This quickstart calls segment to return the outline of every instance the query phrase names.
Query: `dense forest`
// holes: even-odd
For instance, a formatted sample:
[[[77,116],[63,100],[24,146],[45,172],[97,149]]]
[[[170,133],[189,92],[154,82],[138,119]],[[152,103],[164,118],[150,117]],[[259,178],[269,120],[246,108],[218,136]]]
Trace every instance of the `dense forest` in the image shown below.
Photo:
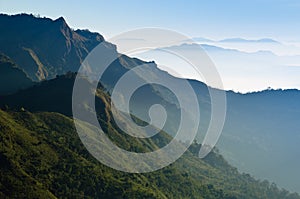
[[[46,107],[41,104],[40,111],[35,109],[33,113],[22,107],[4,105],[0,113],[1,149],[0,153],[1,163],[1,199],[6,197],[13,198],[64,198],[163,198],[299,198],[298,194],[291,194],[266,181],[260,181],[256,180],[248,174],[240,174],[237,169],[230,166],[218,152],[214,151],[202,161],[197,156],[200,146],[195,142],[190,148],[179,160],[167,167],[152,173],[140,174],[132,174],[120,172],[103,165],[91,156],[80,141],[71,118],[60,113],[45,112]],[[109,95],[99,87],[98,92],[100,122],[109,129],[108,136],[115,142],[127,150],[145,151],[154,150],[160,145],[166,144],[171,138],[168,134],[160,133],[159,139],[146,140],[140,139],[129,139],[115,126],[114,122],[107,119],[111,113],[110,108]],[[33,97],[36,90],[42,96],[49,93],[48,103],[52,100],[50,91],[60,83],[64,82],[62,89],[66,89],[65,93],[74,80],[74,75],[61,76],[56,79],[44,82],[40,85],[28,90]],[[66,110],[59,111],[62,106],[57,108],[57,112],[66,112]],[[50,112],[52,106],[48,105]],[[22,93],[26,93],[26,89]]]

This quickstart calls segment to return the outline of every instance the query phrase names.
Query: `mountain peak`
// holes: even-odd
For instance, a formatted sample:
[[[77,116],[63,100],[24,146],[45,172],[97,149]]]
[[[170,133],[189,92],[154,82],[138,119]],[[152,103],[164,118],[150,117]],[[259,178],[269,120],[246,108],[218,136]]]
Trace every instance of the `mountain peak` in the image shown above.
[[[70,32],[71,30],[71,29],[68,25],[64,18],[62,17],[57,18],[56,20],[52,21],[59,26],[61,30],[63,30],[65,32]]]
[[[65,19],[61,16],[61,17],[58,18],[54,21],[58,22],[62,22],[66,23]]]
[[[96,32],[92,32],[87,29],[78,29],[74,32],[78,34],[79,34],[79,35],[91,40],[95,40],[100,42],[104,41],[104,37],[100,34]]]
[[[37,81],[41,79],[40,74],[45,74],[43,78],[49,79],[54,77],[58,74],[63,74],[68,71],[77,71],[81,63],[90,51],[101,42],[104,41],[103,37],[97,33],[92,33],[87,30],[83,31],[75,31],[69,27],[66,21],[62,16],[54,20],[37,15],[29,14],[5,15],[4,14],[0,16],[0,27],[6,27],[0,30],[0,51],[10,57],[32,80]]]

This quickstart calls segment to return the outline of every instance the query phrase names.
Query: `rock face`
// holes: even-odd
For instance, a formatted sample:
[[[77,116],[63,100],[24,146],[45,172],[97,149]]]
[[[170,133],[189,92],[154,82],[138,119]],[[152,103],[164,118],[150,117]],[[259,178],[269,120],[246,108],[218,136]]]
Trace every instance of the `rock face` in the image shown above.
[[[22,14],[10,16],[1,14],[0,17],[0,26],[2,27],[0,33],[0,51],[7,55],[33,80],[37,81],[54,78],[57,74],[63,74],[68,71],[76,71],[87,54],[98,44],[105,40],[99,33],[92,33],[87,30],[72,30],[67,24],[65,20],[61,17],[55,20],[53,20],[46,18],[38,18],[32,15]]]

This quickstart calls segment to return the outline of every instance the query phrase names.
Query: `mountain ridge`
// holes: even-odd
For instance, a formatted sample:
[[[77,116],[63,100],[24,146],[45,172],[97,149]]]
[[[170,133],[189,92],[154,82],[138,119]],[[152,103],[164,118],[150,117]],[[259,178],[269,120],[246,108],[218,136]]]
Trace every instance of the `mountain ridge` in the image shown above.
[[[266,176],[261,174],[265,167],[274,169],[274,171],[282,171],[275,176],[278,178],[274,179],[270,172],[268,178],[272,179],[282,186],[287,184],[294,190],[298,190],[297,176],[292,168],[283,171],[274,164],[270,164],[270,162],[278,159],[268,159],[272,154],[266,154],[266,157],[260,156],[250,159],[255,154],[263,154],[278,148],[282,150],[281,145],[277,145],[279,139],[281,144],[284,138],[292,138],[293,142],[291,147],[299,146],[293,138],[297,135],[298,129],[297,122],[300,115],[294,110],[297,106],[298,93],[289,96],[288,92],[277,92],[275,96],[266,91],[258,95],[252,95],[251,99],[246,95],[241,95],[231,92],[226,92],[229,98],[228,107],[228,117],[226,123],[226,127],[220,139],[218,147],[225,157],[230,160],[245,171],[253,173],[258,170],[261,173],[255,175],[263,180]],[[41,81],[35,76],[38,69],[49,72],[47,78],[52,80],[42,81],[29,88],[22,90],[10,95],[1,97],[1,106],[5,109],[17,111],[23,109],[27,109],[33,112],[46,111],[59,112],[69,116],[71,115],[71,95],[72,81],[61,75],[71,68],[61,59],[57,68],[52,70],[45,67],[45,59],[48,55],[40,56],[47,53],[39,46],[32,45],[38,43],[41,38],[47,38],[47,34],[35,38],[36,42],[31,42],[30,47],[26,46],[24,51],[24,41],[20,40],[18,44],[10,48],[6,46],[0,46],[0,48],[9,49],[12,54],[20,52],[26,57],[16,57],[19,62],[24,58],[26,62],[19,67],[26,72],[33,70],[33,74],[37,81]],[[65,20],[61,19],[55,22],[49,19],[44,19],[42,24],[46,26],[44,22],[54,29],[52,33],[61,41],[62,45],[58,46],[55,50],[60,52],[59,56],[66,54],[75,57],[77,65],[85,55],[79,52],[88,52],[88,47],[95,45],[97,34],[92,34],[87,31],[79,31],[75,34],[68,28],[63,34],[59,29],[64,26]],[[153,68],[151,76],[157,73],[163,73],[169,75],[158,69],[154,62],[147,62],[137,59],[133,59],[125,55],[120,55],[108,69],[100,83],[110,92],[119,78],[130,69],[141,64],[149,64]],[[140,94],[135,102],[139,102],[142,112],[148,115],[147,108],[152,102],[167,104],[172,112],[171,119],[173,122],[167,132],[172,136],[174,132],[173,129],[178,118],[173,117],[178,110],[178,106],[170,93],[161,88],[151,86],[144,90],[148,91]],[[210,100],[206,84],[194,80],[188,80],[196,92],[201,107],[202,121],[206,122],[209,121]],[[78,43],[81,50],[75,51],[75,55],[71,53],[73,42],[71,42],[73,36],[77,38]],[[117,54],[116,46],[106,42],[107,48]],[[17,35],[24,32],[15,32],[11,30],[12,34],[6,34],[7,37]],[[199,134],[206,132],[205,128],[199,130]],[[284,156],[276,151],[274,152],[284,159]],[[33,16],[26,16],[25,17],[32,21]],[[299,164],[296,160],[292,159],[294,165]],[[282,179],[287,179],[291,182],[281,182]],[[5,37],[0,37],[0,43],[4,41]],[[38,62],[41,62],[41,67],[36,66]],[[287,154],[294,154],[296,150],[292,151]],[[24,36],[18,35],[18,40]],[[179,84],[182,79],[176,79]],[[24,31],[25,37],[29,33]],[[263,99],[257,96],[266,96]],[[236,164],[236,162],[245,164],[244,165]],[[288,150],[293,148],[284,147]],[[65,90],[64,86],[70,88]],[[270,169],[262,174],[268,173]],[[56,23],[55,28],[52,23]],[[80,37],[79,33],[85,37]],[[30,61],[27,60],[29,54]],[[30,63],[28,67],[25,63]],[[142,78],[137,74],[137,78]],[[188,95],[185,100],[189,100]],[[296,107],[288,106],[292,104]],[[263,133],[266,137],[261,137]],[[31,67],[33,62],[34,68]],[[76,53],[80,53],[78,57]],[[285,125],[281,125],[283,121]],[[288,175],[284,174],[288,171]],[[249,167],[244,168],[245,165]]]
[[[28,107],[3,107],[6,111],[0,110],[0,135],[3,145],[0,149],[1,169],[1,174],[0,188],[2,197],[52,197],[93,198],[98,197],[121,198],[135,198],[139,197],[154,198],[226,198],[230,199],[239,198],[286,198],[290,199],[299,198],[298,194],[292,194],[278,188],[275,184],[271,184],[266,181],[257,181],[247,174],[239,174],[237,170],[229,165],[222,157],[215,152],[211,152],[203,161],[197,157],[200,145],[196,143],[192,144],[189,150],[178,160],[164,169],[147,174],[129,174],[113,170],[101,164],[90,155],[80,141],[73,124],[72,118],[62,115],[71,101],[60,104],[54,101],[55,97],[51,91],[55,91],[58,85],[64,85],[61,92],[53,92],[62,98],[61,93],[65,93],[64,97],[69,97],[75,76],[70,73],[51,80],[47,80],[40,85],[40,89],[34,89],[35,95],[31,91],[30,96],[47,95],[41,101],[49,107],[41,106],[34,109]],[[166,134],[160,133],[161,138],[154,137],[150,140],[138,139],[128,139],[115,125],[113,121],[108,119],[111,112],[108,94],[100,87],[96,99],[96,106],[99,116],[99,121],[103,127],[110,129],[107,133],[111,140],[126,150],[152,150],[161,145],[167,144],[170,137]],[[61,109],[53,109],[51,104],[55,105]],[[120,158],[112,156],[113,160]],[[44,101],[48,98],[48,102]]]
[[[31,79],[37,81],[53,78],[58,74],[63,74],[69,71],[77,71],[86,55],[97,45],[101,42],[104,42],[104,37],[97,33],[91,33],[85,30],[81,30],[73,31],[67,24],[65,20],[61,17],[55,20],[52,20],[48,18],[36,18],[35,16],[26,14],[12,15],[12,16],[1,14],[0,17],[0,23],[5,27],[0,33],[0,46],[0,51],[6,54],[14,60],[14,62],[22,68]]]

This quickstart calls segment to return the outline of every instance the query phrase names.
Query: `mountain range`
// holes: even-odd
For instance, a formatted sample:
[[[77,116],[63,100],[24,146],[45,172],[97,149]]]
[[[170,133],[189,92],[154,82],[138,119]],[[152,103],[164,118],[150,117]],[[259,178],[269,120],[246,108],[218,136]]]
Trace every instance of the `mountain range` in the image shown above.
[[[297,169],[300,165],[300,162],[295,158],[300,150],[299,145],[299,133],[300,127],[297,122],[300,118],[299,105],[299,90],[295,89],[270,89],[257,92],[251,92],[243,94],[231,91],[226,91],[227,101],[227,109],[225,125],[217,146],[226,159],[232,164],[242,171],[250,173],[261,179],[270,179],[276,182],[282,186],[286,186],[295,191],[299,190],[300,185],[298,180]],[[261,77],[263,81],[268,82],[269,75],[268,66],[259,66],[249,60],[256,59],[271,59],[276,60],[277,56],[270,52],[245,53],[232,49],[226,49],[209,45],[200,45],[214,61],[218,60],[218,63],[227,62],[235,63],[234,65],[223,67],[228,70],[223,73],[229,74],[236,70],[236,75],[251,86],[256,84],[255,77],[249,79],[248,76],[243,75],[248,72],[247,66],[241,64],[249,61],[249,68],[253,70],[260,67],[266,67],[265,73],[255,73],[256,78]],[[210,116],[210,99],[209,94],[201,82],[197,81],[189,80],[195,89],[200,105],[202,123],[197,138],[201,142],[203,139],[203,132],[206,132]],[[188,63],[180,61],[180,58],[174,57],[167,54],[161,54],[161,48],[146,52],[137,56],[149,60],[153,57],[164,65],[178,69],[184,73],[191,67]],[[162,48],[175,54],[181,54],[183,51],[193,53],[195,57],[199,48],[198,44],[183,44],[181,45]],[[278,75],[290,78],[296,77],[297,73],[287,75],[283,72],[278,71]],[[287,164],[277,164],[278,159]],[[161,93],[164,99],[168,97],[162,91]],[[264,71],[262,68],[256,71]],[[219,70],[222,77],[222,70]]]
[[[221,42],[232,42],[245,43],[243,42],[252,43],[273,43],[278,44],[279,42],[275,40],[268,38],[259,39],[255,40],[248,39],[238,38],[228,38],[230,39],[225,39],[218,41]]]
[[[74,30],[69,27],[63,18],[53,20],[46,18],[37,18],[32,15],[21,14],[16,16],[0,15],[0,25],[6,29],[0,32],[1,76],[10,78],[1,78],[0,103],[2,109],[0,113],[1,144],[1,197],[46,198],[65,197],[80,198],[84,197],[131,198],[299,198],[298,194],[291,194],[272,183],[256,180],[248,174],[242,174],[237,171],[243,171],[262,179],[266,178],[289,190],[300,192],[297,171],[298,165],[297,154],[299,150],[297,140],[299,129],[297,124],[300,92],[296,90],[269,90],[245,95],[227,91],[228,109],[224,131],[218,145],[219,152],[214,150],[203,161],[196,156],[200,146],[196,141],[185,154],[175,163],[161,170],[147,174],[127,174],[115,171],[97,162],[85,149],[78,138],[72,122],[72,89],[77,70],[88,53],[100,42],[104,42],[107,50],[117,53],[116,46],[105,41],[101,35],[84,30]],[[141,64],[148,64],[152,69],[151,76],[160,74],[170,76],[165,72],[160,70],[154,62],[147,62],[120,54],[117,59],[111,64],[101,80],[97,90],[98,94],[95,98],[99,122],[108,129],[107,135],[117,144],[128,150],[142,152],[154,150],[169,142],[174,134],[178,120],[178,104],[172,95],[163,88],[152,85],[143,88],[132,101],[133,113],[147,123],[147,107],[158,102],[162,103],[170,113],[163,131],[151,139],[133,139],[125,135],[111,119],[110,94],[119,78],[129,70]],[[194,80],[188,80],[195,91],[204,117],[197,139],[200,144],[208,124],[211,108],[207,84]],[[179,86],[182,79],[173,77]],[[279,160],[289,164],[278,164]],[[136,78],[144,78],[136,73]],[[236,165],[238,170],[229,165]],[[225,161],[222,155],[230,162]]]
[[[214,40],[202,37],[193,37],[192,40],[196,42],[202,42],[208,43],[206,42],[214,43],[218,42],[225,43],[267,43],[280,44],[280,42],[270,38],[254,39],[235,38],[228,38],[220,40]]]
[[[221,77],[225,89],[237,91],[244,93],[254,91],[264,90],[269,87],[275,88],[300,88],[298,81],[298,77],[300,73],[299,67],[300,59],[300,55],[278,55],[269,50],[257,50],[252,52],[248,52],[241,50],[236,46],[230,47],[232,48],[224,47],[219,43],[214,43],[204,42],[199,44],[195,43],[187,43],[155,49],[140,53],[134,55],[137,57],[144,60],[155,60],[160,65],[167,67],[162,69],[171,72],[173,75],[180,74],[182,78],[196,79],[200,81],[203,81],[192,68],[189,63],[185,62],[179,57],[166,53],[168,51],[172,51],[176,53],[188,53],[192,56],[197,57],[199,51],[199,46],[201,47],[213,62]],[[174,70],[177,73],[172,73]]]

